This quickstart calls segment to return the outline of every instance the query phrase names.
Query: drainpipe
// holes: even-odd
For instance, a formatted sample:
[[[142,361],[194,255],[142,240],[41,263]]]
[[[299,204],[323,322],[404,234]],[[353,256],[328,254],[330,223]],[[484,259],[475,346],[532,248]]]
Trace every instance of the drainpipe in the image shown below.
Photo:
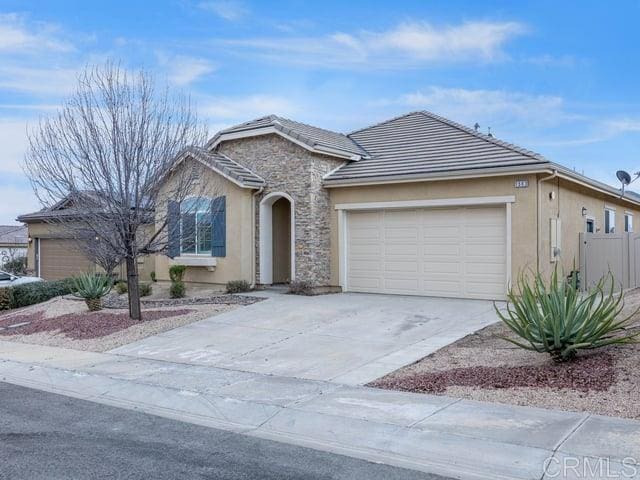
[[[256,259],[257,261],[256,248],[256,204],[257,196],[264,192],[264,187],[259,187],[261,188],[252,194],[251,219],[251,246],[252,250],[251,261],[251,288],[256,288]]]
[[[553,179],[557,177],[558,173],[557,169],[554,169],[552,174],[548,176],[539,179],[537,183],[537,228],[536,232],[537,236],[537,271],[540,272],[540,264],[541,254],[540,250],[541,228],[541,210],[542,206],[541,189],[541,185],[542,183]]]

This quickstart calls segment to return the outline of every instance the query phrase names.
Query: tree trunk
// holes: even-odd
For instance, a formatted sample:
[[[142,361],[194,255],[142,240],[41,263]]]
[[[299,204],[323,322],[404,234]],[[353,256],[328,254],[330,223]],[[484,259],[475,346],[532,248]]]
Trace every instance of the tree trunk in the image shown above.
[[[129,310],[130,319],[138,320],[142,320],[140,298],[139,291],[138,276],[137,263],[136,258],[127,257],[126,261]]]

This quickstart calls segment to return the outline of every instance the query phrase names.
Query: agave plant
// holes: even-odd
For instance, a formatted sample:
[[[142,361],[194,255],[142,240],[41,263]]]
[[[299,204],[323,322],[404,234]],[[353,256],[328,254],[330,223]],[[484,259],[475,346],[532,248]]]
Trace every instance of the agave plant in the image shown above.
[[[87,273],[83,273],[78,276],[73,278],[74,295],[84,299],[90,311],[94,311],[102,309],[102,297],[109,293],[112,287],[113,283],[112,279],[107,275]]]
[[[504,311],[495,306],[497,314],[510,330],[518,335],[519,339],[500,337],[518,346],[532,351],[549,353],[555,361],[566,361],[574,358],[579,350],[593,349],[615,344],[624,344],[637,342],[640,330],[633,332],[628,330],[638,309],[626,317],[619,318],[624,307],[624,292],[614,293],[615,281],[610,273],[602,278],[595,286],[585,293],[578,292],[576,274],[567,282],[556,266],[547,283],[539,272],[528,277],[522,274],[518,277],[516,289],[510,289],[507,296],[507,305]]]

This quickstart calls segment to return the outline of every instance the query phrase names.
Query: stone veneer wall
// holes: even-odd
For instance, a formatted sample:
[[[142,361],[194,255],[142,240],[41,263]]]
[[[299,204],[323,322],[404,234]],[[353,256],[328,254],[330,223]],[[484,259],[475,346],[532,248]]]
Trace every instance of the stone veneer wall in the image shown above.
[[[271,134],[236,140],[226,141],[219,145],[218,150],[262,177],[266,182],[265,190],[256,198],[256,281],[259,281],[259,203],[265,196],[273,192],[283,192],[288,194],[294,199],[295,221],[295,249],[296,279],[308,281],[317,286],[330,286],[330,204],[328,191],[322,187],[322,177],[331,170],[341,165],[344,161],[336,158],[315,154],[275,134]]]

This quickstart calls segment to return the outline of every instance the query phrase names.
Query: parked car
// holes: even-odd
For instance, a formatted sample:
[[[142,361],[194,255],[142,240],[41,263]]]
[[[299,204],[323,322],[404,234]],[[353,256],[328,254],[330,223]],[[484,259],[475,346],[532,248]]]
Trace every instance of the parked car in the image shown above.
[[[38,277],[26,276],[17,276],[8,272],[0,271],[0,288],[5,287],[20,285],[37,282],[43,281],[43,279]]]

